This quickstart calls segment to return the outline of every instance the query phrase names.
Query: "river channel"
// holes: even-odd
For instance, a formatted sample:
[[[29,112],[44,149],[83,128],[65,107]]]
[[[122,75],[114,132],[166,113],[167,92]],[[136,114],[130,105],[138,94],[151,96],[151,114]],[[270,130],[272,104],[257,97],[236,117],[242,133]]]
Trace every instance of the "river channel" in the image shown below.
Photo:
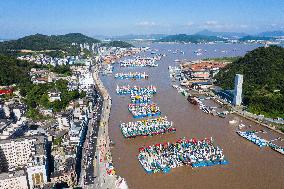
[[[212,188],[251,189],[255,188],[272,189],[284,188],[284,156],[272,150],[268,147],[260,148],[254,144],[242,138],[236,134],[236,127],[229,124],[229,120],[233,119],[236,115],[229,115],[225,119],[207,114],[201,111],[198,107],[191,104],[171,86],[171,82],[168,72],[168,66],[173,66],[178,64],[173,61],[176,59],[187,59],[192,60],[209,57],[238,56],[243,56],[246,52],[258,47],[260,45],[225,44],[203,45],[152,44],[151,49],[158,49],[159,53],[166,54],[159,63],[159,66],[155,68],[120,68],[119,64],[115,64],[114,73],[134,71],[145,72],[149,74],[149,80],[115,80],[114,75],[100,76],[112,99],[112,105],[109,126],[109,130],[110,138],[115,142],[115,146],[111,150],[115,169],[117,174],[126,179],[130,189],[146,189],[150,188],[163,189],[188,189],[192,188],[205,189]],[[230,163],[227,165],[219,165],[210,167],[192,168],[189,166],[185,166],[173,169],[168,174],[158,173],[147,175],[137,159],[138,151],[138,147],[152,145],[158,143],[170,141],[175,141],[181,137],[202,139],[206,138],[213,137],[216,144],[223,148],[223,152],[225,156]],[[137,137],[134,139],[125,139],[120,132],[119,124],[123,122],[136,121],[128,111],[127,106],[130,101],[130,96],[117,95],[115,91],[117,85],[129,85],[143,86],[152,85],[157,85],[157,94],[154,95],[153,100],[159,106],[163,116],[167,116],[169,120],[174,122],[174,126],[177,130],[176,133],[170,133],[163,135],[148,137]],[[251,125],[251,129],[259,130],[263,129],[268,131],[263,138],[272,139],[281,135],[270,130],[255,124],[240,117],[236,117],[247,125]],[[174,54],[168,50],[174,50],[178,49],[184,51],[184,55],[180,53]],[[199,57],[193,52],[199,49],[204,53]],[[149,51],[141,54],[151,56]]]

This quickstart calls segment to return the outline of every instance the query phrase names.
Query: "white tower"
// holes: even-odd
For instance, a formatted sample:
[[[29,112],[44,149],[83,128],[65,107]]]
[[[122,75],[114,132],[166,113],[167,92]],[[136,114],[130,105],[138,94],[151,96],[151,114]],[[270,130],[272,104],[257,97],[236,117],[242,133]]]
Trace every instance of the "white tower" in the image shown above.
[[[243,75],[239,74],[236,74],[235,79],[234,94],[233,104],[236,106],[237,106],[241,105],[242,101],[242,89],[243,79]]]

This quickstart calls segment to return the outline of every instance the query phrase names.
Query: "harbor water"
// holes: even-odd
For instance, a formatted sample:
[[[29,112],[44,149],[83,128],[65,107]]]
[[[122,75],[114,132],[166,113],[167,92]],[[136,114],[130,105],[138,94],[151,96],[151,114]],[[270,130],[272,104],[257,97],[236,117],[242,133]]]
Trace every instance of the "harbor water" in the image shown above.
[[[276,189],[284,188],[284,156],[268,147],[260,148],[256,145],[241,137],[236,133],[237,127],[229,124],[229,120],[236,119],[241,120],[246,125],[251,125],[250,130],[266,130],[268,133],[260,135],[264,138],[271,139],[284,135],[279,134],[245,119],[234,115],[229,115],[223,118],[204,113],[198,107],[188,102],[184,96],[179,93],[172,87],[172,83],[169,77],[168,66],[174,66],[178,64],[173,60],[180,59],[194,60],[203,58],[233,56],[242,56],[248,51],[258,47],[260,45],[228,44],[200,45],[156,44],[150,44],[151,49],[157,49],[159,53],[168,55],[157,62],[160,66],[156,67],[121,68],[118,63],[114,65],[114,73],[107,76],[100,76],[112,99],[112,105],[109,126],[109,131],[110,137],[115,143],[111,150],[116,173],[120,176],[126,179],[130,189],[144,189],[148,188],[175,189],[183,189],[196,188],[200,189],[229,188],[237,189],[241,188]],[[184,166],[173,169],[167,174],[162,173],[148,174],[144,171],[137,158],[139,148],[143,146],[147,146],[168,141],[173,142],[182,137],[201,139],[213,137],[216,144],[221,147],[226,158],[230,162],[228,165],[194,168],[190,166]],[[119,125],[123,122],[137,121],[141,119],[134,119],[127,109],[130,102],[130,95],[116,95],[116,86],[128,85],[133,86],[135,85],[140,86],[156,85],[157,89],[157,93],[153,96],[152,101],[158,105],[161,112],[161,116],[167,116],[169,121],[173,121],[176,132],[150,137],[137,137],[133,139],[125,139],[121,133]],[[114,78],[114,74],[120,72],[146,72],[149,76],[148,80],[120,80]],[[193,52],[201,48],[202,55],[198,56]],[[173,53],[171,52],[178,49],[185,53]],[[150,52],[145,52],[140,55],[151,56]],[[277,143],[284,147],[284,141]],[[210,100],[209,104],[215,104]]]

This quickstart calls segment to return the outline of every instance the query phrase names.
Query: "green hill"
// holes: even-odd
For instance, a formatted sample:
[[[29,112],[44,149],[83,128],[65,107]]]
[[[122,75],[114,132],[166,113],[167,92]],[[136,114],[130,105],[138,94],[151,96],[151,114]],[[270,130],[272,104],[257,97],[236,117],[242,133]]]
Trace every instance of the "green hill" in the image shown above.
[[[228,65],[216,75],[216,85],[220,86],[224,89],[233,89],[234,81],[235,74],[239,73],[244,75],[243,92],[244,96],[243,103],[248,106],[248,110],[254,113],[259,114],[263,114],[269,117],[284,117],[284,52],[284,48],[277,46],[272,46],[267,48],[261,47],[254,50],[248,53],[243,57],[240,58],[236,61]]]
[[[127,42],[121,41],[112,41],[107,44],[109,47],[117,47],[126,48],[133,47],[133,45]]]
[[[21,38],[16,40],[12,40],[3,42],[0,43],[0,52],[11,52],[25,49],[30,50],[36,51],[49,50],[58,50],[71,51],[70,49],[74,50],[74,49],[79,47],[76,47],[70,45],[73,43],[99,43],[100,41],[84,35],[79,33],[69,33],[71,34],[61,35],[51,35],[51,36],[39,34],[32,35]]]
[[[257,36],[245,36],[239,39],[241,41],[256,40],[262,40],[267,41],[275,39],[272,37]]]
[[[111,41],[107,43],[103,43],[102,46],[113,47],[127,48],[134,47],[133,45],[127,42],[123,41]]]
[[[170,35],[163,38],[159,40],[156,41],[159,42],[184,42],[189,43],[187,42],[196,43],[210,42],[217,41],[226,41],[222,38],[221,38],[214,36],[196,35],[189,35],[183,34],[179,34],[177,35]]]
[[[29,74],[30,69],[33,64],[29,63],[28,62],[15,59],[15,58],[2,55],[0,55],[0,85],[9,85],[14,84],[25,83],[29,82],[30,79]]]

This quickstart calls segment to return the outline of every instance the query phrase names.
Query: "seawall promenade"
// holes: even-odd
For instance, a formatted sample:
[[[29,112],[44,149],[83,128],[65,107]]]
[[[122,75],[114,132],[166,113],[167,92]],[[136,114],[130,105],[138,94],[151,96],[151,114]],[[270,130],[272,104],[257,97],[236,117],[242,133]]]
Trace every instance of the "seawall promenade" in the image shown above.
[[[93,72],[93,76],[95,83],[96,88],[101,95],[103,99],[101,118],[98,133],[97,143],[96,150],[96,158],[94,158],[94,171],[95,179],[94,186],[90,186],[91,188],[106,189],[110,189],[127,188],[125,180],[120,177],[116,175],[114,171],[110,172],[112,169],[113,164],[112,163],[112,158],[110,148],[110,139],[108,133],[108,124],[110,113],[112,103],[111,98],[99,77],[99,72],[97,67],[95,67]]]

